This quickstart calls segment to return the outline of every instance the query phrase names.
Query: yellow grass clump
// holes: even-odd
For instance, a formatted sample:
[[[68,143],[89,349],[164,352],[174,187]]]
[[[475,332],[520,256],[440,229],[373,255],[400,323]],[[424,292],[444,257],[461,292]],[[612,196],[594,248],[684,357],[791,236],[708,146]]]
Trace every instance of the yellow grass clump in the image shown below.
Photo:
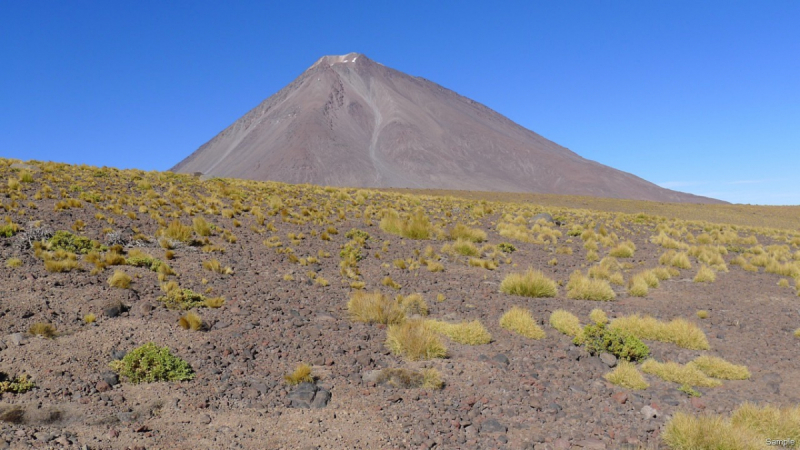
[[[22,260],[18,258],[14,257],[7,259],[6,264],[5,264],[7,268],[14,268],[21,267],[23,264]]]
[[[696,325],[682,318],[678,318],[668,322],[663,322],[649,316],[635,315],[620,317],[611,322],[610,327],[624,330],[642,339],[646,339],[672,343],[684,348],[699,350],[706,350],[710,348],[704,332]]]
[[[511,273],[504,278],[500,285],[500,291],[509,294],[535,298],[548,297],[555,297],[557,294],[557,286],[554,280],[547,277],[540,271],[530,268],[524,273]]]
[[[491,335],[482,324],[477,319],[470,322],[463,322],[456,324],[435,320],[428,320],[427,323],[430,329],[437,333],[443,334],[452,340],[459,343],[469,345],[479,345],[491,342]]]
[[[641,365],[641,370],[646,373],[654,375],[664,380],[684,385],[703,387],[716,387],[722,384],[720,381],[709,377],[696,367],[691,365],[683,365],[673,362],[660,363],[653,359],[649,359]]]
[[[608,281],[600,279],[593,279],[589,278],[578,271],[576,271],[571,274],[567,287],[567,297],[572,299],[602,301],[612,301],[616,296]]]
[[[613,371],[606,374],[604,378],[611,383],[628,389],[641,390],[648,388],[649,385],[637,368],[635,364],[622,360]]]
[[[593,309],[590,313],[589,317],[594,323],[601,324],[608,324],[609,320],[606,314],[603,310],[599,309]]]
[[[116,270],[113,275],[108,278],[108,282],[109,286],[124,289],[128,289],[130,286],[132,280],[131,277],[124,272],[119,270]]]
[[[679,253],[673,250],[669,250],[662,255],[659,259],[659,263],[663,265],[675,267],[681,269],[689,269],[692,267],[687,253],[683,252]]]
[[[179,325],[184,329],[189,329],[193,331],[198,331],[204,329],[204,323],[201,317],[197,314],[193,312],[189,312],[185,315],[179,318]]]
[[[638,297],[646,297],[649,292],[649,287],[647,283],[642,276],[635,276],[629,281],[628,288],[628,292],[631,296]]]
[[[361,322],[370,323],[395,324],[402,323],[405,319],[405,311],[401,304],[378,291],[368,293],[361,290],[356,290],[351,293],[347,306],[350,314],[353,319]]]
[[[548,322],[560,332],[569,336],[576,337],[582,332],[582,328],[579,319],[574,315],[568,311],[559,309],[552,312]]]
[[[415,314],[423,316],[427,316],[429,312],[428,306],[421,294],[416,293],[407,296],[397,295],[396,301],[404,312],[409,315],[413,315]]]
[[[707,355],[703,355],[693,360],[688,364],[698,369],[705,374],[713,378],[729,380],[742,380],[749,379],[751,375],[746,366],[733,364],[721,358]]]
[[[434,358],[443,358],[447,356],[447,350],[436,333],[430,327],[427,320],[418,319],[406,321],[400,324],[395,324],[389,325],[387,332],[387,338],[385,344],[390,351],[397,355],[403,356],[412,361],[421,360],[426,360]]]
[[[619,244],[609,251],[609,255],[614,257],[621,258],[628,258],[632,257],[635,251],[636,247],[631,241],[627,241]]]
[[[662,434],[663,441],[673,450],[702,450],[706,449],[719,450],[733,449],[738,450],[754,450],[772,447],[779,448],[787,446],[791,440],[800,441],[800,407],[779,408],[772,406],[760,407],[750,403],[744,403],[733,412],[729,418],[708,414],[697,416],[683,412],[677,412],[666,425]]]
[[[714,282],[716,279],[716,273],[711,269],[707,266],[703,265],[698,271],[696,275],[693,280],[695,283],[702,282]]]
[[[29,327],[29,332],[31,335],[44,337],[45,338],[52,339],[57,336],[57,332],[56,327],[51,324],[47,323],[35,323]]]
[[[502,315],[499,321],[500,326],[513,332],[532,339],[542,339],[546,336],[544,331],[538,325],[535,321],[530,311],[519,307],[514,307]]]
[[[386,211],[379,225],[383,231],[411,239],[429,239],[433,233],[433,228],[429,220],[421,209],[418,210],[413,214],[405,218],[400,217],[397,211],[391,209]]]
[[[487,237],[486,233],[482,230],[475,228],[470,228],[462,224],[458,224],[448,231],[448,236],[450,240],[465,240],[478,243],[485,241]]]
[[[305,363],[300,363],[295,369],[292,373],[284,376],[284,379],[287,384],[291,386],[306,382],[310,383],[314,382],[314,376],[312,375],[312,371],[311,366]]]

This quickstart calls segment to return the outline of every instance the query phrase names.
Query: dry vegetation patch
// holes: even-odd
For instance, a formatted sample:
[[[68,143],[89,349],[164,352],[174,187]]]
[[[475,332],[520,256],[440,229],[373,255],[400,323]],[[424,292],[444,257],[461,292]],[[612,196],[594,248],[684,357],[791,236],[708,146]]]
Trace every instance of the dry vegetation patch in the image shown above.
[[[540,271],[530,268],[524,273],[512,273],[506,276],[501,283],[500,288],[501,291],[508,294],[535,298],[544,297],[555,297],[558,293],[556,282],[546,276]]]
[[[547,335],[539,326],[534,319],[530,311],[519,307],[514,307],[502,315],[499,321],[500,326],[513,332],[532,339],[542,339]]]
[[[684,319],[679,318],[668,322],[663,322],[649,316],[634,315],[617,318],[611,322],[610,327],[621,329],[631,333],[640,338],[676,344],[681,347],[698,350],[706,350],[710,348],[704,332],[696,325]]]

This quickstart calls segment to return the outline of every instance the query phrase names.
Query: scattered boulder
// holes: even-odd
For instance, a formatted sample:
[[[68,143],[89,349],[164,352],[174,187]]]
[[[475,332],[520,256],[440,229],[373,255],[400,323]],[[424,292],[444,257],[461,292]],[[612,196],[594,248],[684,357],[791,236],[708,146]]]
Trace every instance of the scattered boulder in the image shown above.
[[[330,401],[332,396],[329,391],[312,383],[300,383],[288,396],[291,402],[289,407],[296,408],[323,408],[327,406]]]
[[[602,362],[610,368],[614,368],[617,364],[617,358],[613,354],[607,353],[601,353],[599,357]]]

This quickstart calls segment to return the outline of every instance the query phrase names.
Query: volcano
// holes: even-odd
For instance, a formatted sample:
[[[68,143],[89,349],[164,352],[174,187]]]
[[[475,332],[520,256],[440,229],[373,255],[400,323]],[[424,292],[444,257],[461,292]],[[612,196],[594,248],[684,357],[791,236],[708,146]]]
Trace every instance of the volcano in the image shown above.
[[[322,57],[290,84],[265,100],[171,169],[180,173],[201,173],[213,176],[349,187],[402,188],[547,193],[674,202],[721,203],[717,200],[662,188],[636,176],[587,159],[517,124],[489,108],[426,79],[411,76],[373,61],[362,54],[350,53],[345,55]]]

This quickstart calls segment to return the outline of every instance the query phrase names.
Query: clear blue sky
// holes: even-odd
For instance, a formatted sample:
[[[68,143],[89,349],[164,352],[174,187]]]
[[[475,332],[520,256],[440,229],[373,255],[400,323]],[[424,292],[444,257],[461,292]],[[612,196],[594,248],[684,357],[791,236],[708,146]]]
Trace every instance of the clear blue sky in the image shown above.
[[[522,125],[590,159],[627,171],[664,186],[739,203],[800,204],[800,2],[794,0],[746,1],[619,1],[603,0],[531,2],[329,1],[282,2],[260,1],[7,1],[0,2],[0,156],[166,171],[243,114],[294,79],[322,55],[355,52],[412,75],[423,76],[490,107]]]

